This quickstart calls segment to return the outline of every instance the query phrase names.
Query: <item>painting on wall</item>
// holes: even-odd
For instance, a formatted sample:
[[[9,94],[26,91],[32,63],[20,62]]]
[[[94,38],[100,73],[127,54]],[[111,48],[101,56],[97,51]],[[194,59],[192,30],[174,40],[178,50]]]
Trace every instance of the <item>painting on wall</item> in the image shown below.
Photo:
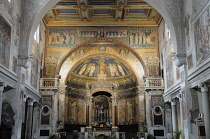
[[[21,85],[24,86],[25,84],[25,74],[23,73],[21,73]]]
[[[176,67],[176,79],[179,80],[180,78],[180,68],[178,67]]]
[[[81,99],[79,99],[78,108],[78,115],[80,115],[80,118],[78,118],[78,124],[84,125],[85,123],[85,101]]]
[[[119,116],[118,121],[119,125],[125,125],[126,112],[125,107],[125,99],[122,99],[118,101],[118,105],[121,106],[117,108],[119,109],[118,112],[118,118]]]
[[[49,76],[53,76],[55,73],[56,65],[54,64],[46,64],[46,75]]]
[[[210,15],[210,7],[208,7],[205,11],[195,23],[194,26],[194,37],[195,42],[196,54],[197,65],[200,64],[210,56],[210,21],[209,23]]]
[[[68,120],[70,124],[75,124],[77,121],[77,102],[75,101],[71,102],[73,101],[69,100],[69,119]]]
[[[37,88],[37,86],[38,82],[37,84],[38,78],[38,67],[39,63],[38,62],[38,58],[35,57],[37,56],[34,56],[32,61],[31,70],[31,86],[34,86],[32,87]]]
[[[94,102],[95,107],[95,111],[96,110],[103,112],[104,110],[108,110],[109,108],[109,101],[106,96],[102,95],[97,96],[94,100],[95,104]]]
[[[152,102],[152,106],[154,106],[162,104],[163,100],[162,96],[158,95],[152,95],[151,98]]]
[[[48,39],[47,37],[48,42],[48,46],[55,47],[67,47],[69,45],[75,44],[75,29],[65,29],[53,28],[49,28],[48,31]]]
[[[19,101],[19,118],[20,120],[24,119],[24,114],[23,113],[24,109],[23,105],[24,93],[21,89]]]
[[[174,74],[173,70],[174,66],[172,56],[173,55],[169,54],[166,59],[166,77],[167,87],[169,90],[170,86],[171,88],[174,83]]]
[[[127,117],[126,115],[127,119],[126,119],[128,124],[134,124],[135,122],[135,118],[134,114],[135,110],[135,102],[133,101],[128,102],[127,100],[126,104],[127,110],[126,109],[127,113]]]
[[[128,31],[129,37],[129,44],[133,46],[134,47],[141,47],[154,48],[156,44],[157,40],[157,32],[155,28],[140,28],[138,29],[130,30]]]
[[[12,69],[15,73],[17,69],[17,59],[14,55],[13,57],[13,62]]]
[[[52,96],[42,96],[41,101],[43,105],[49,105],[47,106],[52,107]]]
[[[0,63],[1,63],[7,67],[9,66],[10,51],[11,37],[11,29],[10,25],[6,22],[2,16],[0,16]]]
[[[193,66],[192,54],[191,54],[187,57],[188,69],[189,71]]]
[[[126,66],[119,61],[115,59],[107,57],[101,58],[103,57],[94,57],[96,58],[91,58],[83,62],[74,68],[73,72],[80,75],[90,77],[97,77],[98,74],[107,74],[107,77],[116,77],[123,76],[127,75],[131,73]]]
[[[131,46],[131,47],[140,48],[157,48],[158,43],[157,38],[158,33],[157,32],[157,28],[155,27],[137,27],[133,28],[125,27],[78,27],[71,27],[61,28],[63,27],[57,28],[50,27],[47,29],[47,33],[46,38],[48,47],[73,47],[80,43],[81,43],[94,38],[104,38],[115,39],[127,44]]]

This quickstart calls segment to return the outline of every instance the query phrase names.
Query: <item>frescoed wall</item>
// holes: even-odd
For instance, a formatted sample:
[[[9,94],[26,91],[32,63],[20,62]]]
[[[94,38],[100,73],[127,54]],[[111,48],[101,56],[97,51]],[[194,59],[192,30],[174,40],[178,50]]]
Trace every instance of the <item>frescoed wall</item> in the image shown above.
[[[70,124],[76,124],[77,122],[77,101],[75,100],[76,101],[72,100],[69,100],[69,108],[68,106],[69,110],[68,120]]]
[[[194,33],[195,41],[196,55],[197,65],[201,63],[205,60],[210,56],[210,21],[209,23],[210,15],[210,7],[206,9],[206,10],[195,23],[194,26]]]
[[[82,42],[95,38],[110,38],[118,40],[130,45],[131,46],[135,48],[157,48],[158,44],[157,38],[157,28],[147,27],[122,27],[103,27],[99,28],[89,27],[85,27],[78,28],[80,27],[73,28],[75,27],[61,28],[54,28],[50,27],[49,29],[48,27],[47,39],[47,43],[48,47],[73,47]]]
[[[135,115],[134,117],[135,109],[135,102],[133,101],[127,101],[126,104],[126,112],[127,110],[126,116],[127,124],[134,124],[135,122]]]
[[[35,88],[37,88],[38,81],[37,83],[38,79],[38,75],[37,77],[38,73],[38,69],[39,61],[37,57],[35,55],[32,60],[31,71],[31,85]]]
[[[7,67],[9,66],[10,51],[11,39],[11,28],[10,26],[1,15],[0,17],[0,62]]]
[[[174,71],[173,67],[174,68],[172,56],[170,53],[166,58],[166,73],[167,87],[168,88],[172,87],[172,86],[174,83],[174,74],[173,69]]]
[[[104,53],[102,57],[106,57],[106,54],[110,54],[115,55],[123,59],[130,64],[135,71],[139,76],[140,81],[143,86],[142,76],[145,74],[143,69],[142,64],[137,57],[135,53],[127,48],[117,44],[117,41],[119,41],[126,45],[130,46],[142,59],[147,65],[144,67],[148,69],[148,74],[154,77],[159,75],[159,59],[155,60],[158,56],[158,38],[157,27],[48,27],[46,30],[46,46],[45,65],[43,71],[43,77],[48,78],[55,77],[55,73],[61,75],[61,83],[64,83],[67,77],[67,73],[69,72],[73,65],[77,64],[78,60],[86,57],[89,55]],[[77,74],[87,77],[95,77],[100,71],[99,66],[97,62],[84,63],[78,67],[77,71],[73,71]],[[116,64],[116,62],[107,63],[106,59],[105,64],[107,77],[118,77],[128,74],[122,63]],[[72,49],[74,49],[62,65],[59,74],[55,70],[57,69],[61,59]],[[87,42],[81,47],[74,50],[75,46],[81,45],[83,42]],[[97,38],[105,40],[96,40],[90,43],[89,40],[98,39]],[[105,39],[112,39],[115,41],[109,41]]]

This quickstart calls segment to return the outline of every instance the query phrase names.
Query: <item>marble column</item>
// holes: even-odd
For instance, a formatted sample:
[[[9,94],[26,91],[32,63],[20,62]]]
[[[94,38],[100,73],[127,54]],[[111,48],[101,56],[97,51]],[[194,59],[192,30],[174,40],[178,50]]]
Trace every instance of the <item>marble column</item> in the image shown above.
[[[171,103],[172,115],[172,122],[173,132],[177,132],[178,130],[178,122],[176,108],[176,101],[173,99]]]
[[[117,104],[116,97],[112,97],[112,129],[113,131],[117,131],[116,119],[117,115],[116,116]]]
[[[116,126],[115,121],[115,107],[116,106],[112,105],[112,127],[115,127]]]
[[[33,116],[34,114],[33,118],[33,122],[32,135],[33,139],[37,139],[39,135],[39,125],[38,127],[39,123],[40,111],[40,107],[39,103],[35,102],[33,106],[34,106]]]
[[[87,101],[87,124],[88,128],[92,128],[92,97],[89,97]]]
[[[206,84],[202,83],[201,84],[199,87],[201,88],[202,98],[203,113],[204,115],[204,123],[205,127],[206,139],[210,139],[210,109],[209,104],[210,106],[209,101],[208,88]]]
[[[31,135],[32,137],[32,132],[33,118],[32,119],[33,113],[33,105],[34,101],[32,99],[28,99],[27,114],[26,124],[25,137],[27,139],[31,139],[32,138]]]
[[[7,85],[4,83],[0,82],[0,124],[1,126],[1,122],[2,108],[2,103],[3,99],[2,101],[3,95],[3,91],[4,89]]]
[[[89,104],[89,121],[88,119],[89,123],[88,126],[91,127],[92,127],[92,104]],[[91,103],[90,101],[89,103]]]
[[[146,119],[147,123],[148,131],[151,135],[152,131],[150,130],[152,126],[151,113],[151,92],[146,92]]]
[[[180,106],[180,110],[181,124],[181,129],[183,133],[184,131],[184,127],[183,122],[184,118],[183,120],[183,115],[182,102],[182,96],[183,95],[179,94],[179,100]],[[184,134],[181,134],[182,138],[183,139],[184,139]]]

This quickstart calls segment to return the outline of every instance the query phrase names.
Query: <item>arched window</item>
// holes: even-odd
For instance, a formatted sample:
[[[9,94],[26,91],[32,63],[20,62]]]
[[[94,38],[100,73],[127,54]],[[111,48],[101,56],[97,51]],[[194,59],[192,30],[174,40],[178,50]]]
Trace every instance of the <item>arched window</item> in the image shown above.
[[[38,44],[39,42],[40,38],[39,40],[40,33],[40,29],[39,31],[40,26],[39,24],[35,32],[34,37],[34,39]]]

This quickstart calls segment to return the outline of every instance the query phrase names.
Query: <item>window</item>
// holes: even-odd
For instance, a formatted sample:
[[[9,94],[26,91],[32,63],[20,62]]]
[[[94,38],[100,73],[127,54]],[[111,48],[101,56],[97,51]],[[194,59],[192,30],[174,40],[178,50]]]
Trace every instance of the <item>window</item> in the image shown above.
[[[40,26],[39,24],[35,32],[34,36],[34,40],[38,43],[39,43],[39,34],[40,36],[39,27]]]

